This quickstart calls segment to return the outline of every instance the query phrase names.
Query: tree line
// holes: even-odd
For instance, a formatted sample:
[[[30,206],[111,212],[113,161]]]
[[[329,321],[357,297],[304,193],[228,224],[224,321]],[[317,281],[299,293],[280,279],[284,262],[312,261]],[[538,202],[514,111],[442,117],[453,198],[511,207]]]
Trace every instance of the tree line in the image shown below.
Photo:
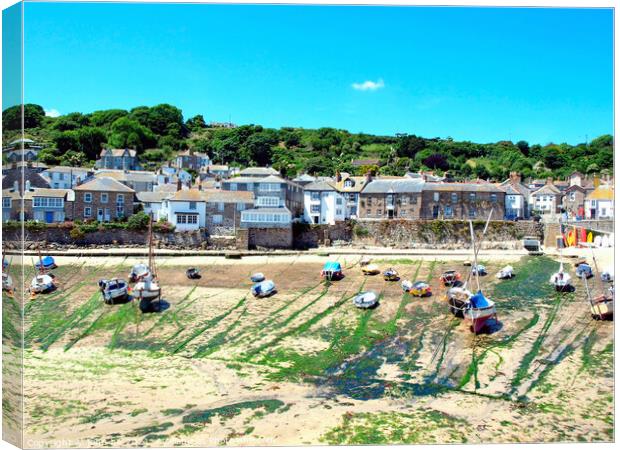
[[[245,166],[269,164],[290,178],[302,172],[319,175],[332,175],[337,171],[363,174],[368,170],[387,175],[402,175],[408,171],[434,170],[440,173],[448,172],[456,179],[482,178],[498,181],[505,179],[512,170],[529,177],[543,178],[549,176],[563,178],[575,170],[588,174],[613,171],[613,137],[605,134],[589,142],[572,145],[564,143],[531,144],[522,140],[515,143],[507,140],[493,143],[477,143],[446,138],[426,138],[411,134],[380,136],[331,128],[308,129],[289,127],[274,129],[251,124],[232,128],[210,127],[201,114],[185,120],[180,109],[172,105],[140,106],[129,110],[111,109],[86,113],[75,112],[50,118],[39,104],[25,104],[24,109],[25,136],[45,145],[38,158],[44,163],[78,166],[92,166],[103,147],[136,149],[145,167],[154,168],[173,157],[178,151],[187,149],[208,154],[215,163]],[[3,111],[3,140],[5,144],[20,135],[22,109],[16,105]],[[369,166],[352,165],[352,161],[360,159],[378,160],[378,164]]]

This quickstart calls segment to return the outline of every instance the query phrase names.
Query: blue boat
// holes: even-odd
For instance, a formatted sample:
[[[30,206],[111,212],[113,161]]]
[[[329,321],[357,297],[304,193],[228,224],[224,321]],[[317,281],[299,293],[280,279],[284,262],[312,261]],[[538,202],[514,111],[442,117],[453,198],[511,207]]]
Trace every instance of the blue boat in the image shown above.
[[[267,297],[275,293],[276,291],[275,287],[275,283],[271,280],[267,280],[262,282],[255,284],[251,289],[252,294],[256,297],[262,298],[263,297]]]
[[[343,277],[341,265],[339,262],[335,262],[327,261],[324,266],[321,273],[321,276],[328,279],[339,279]]]
[[[56,268],[57,266],[55,263],[54,258],[50,256],[46,256],[42,258],[41,259],[41,260],[36,262],[34,267],[38,270],[44,269],[45,270],[50,270]]]

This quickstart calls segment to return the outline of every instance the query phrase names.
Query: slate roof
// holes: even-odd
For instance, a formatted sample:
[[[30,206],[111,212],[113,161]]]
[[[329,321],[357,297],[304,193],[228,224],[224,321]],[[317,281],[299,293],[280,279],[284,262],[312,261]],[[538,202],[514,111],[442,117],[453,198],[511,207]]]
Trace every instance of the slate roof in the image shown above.
[[[240,171],[240,175],[243,176],[251,175],[258,176],[279,175],[280,173],[276,170],[270,167],[249,167]]]
[[[185,190],[176,191],[169,199],[171,201],[204,201],[204,196],[203,198],[202,192],[197,189],[189,189]]]
[[[253,203],[254,199],[254,193],[247,191],[224,191],[217,189],[207,190],[203,191],[203,198],[208,202],[236,203],[240,203],[242,202],[249,203]]]
[[[503,193],[504,191],[498,187],[490,183],[425,183],[422,189],[424,191],[437,191],[460,192],[486,192]]]
[[[556,195],[561,194],[560,190],[555,186],[551,184],[545,184],[545,185],[541,187],[537,190],[531,193],[532,196],[545,195]]]
[[[156,203],[160,203],[165,199],[170,197],[174,194],[172,192],[160,191],[154,192],[140,192],[136,193],[137,199],[141,202]]]
[[[336,190],[332,183],[331,183],[327,181],[315,181],[304,186],[304,190],[307,191],[334,191]]]
[[[106,177],[101,177],[97,178],[94,178],[79,185],[74,188],[75,191],[101,191],[105,192],[109,191],[118,192],[135,193],[135,191],[122,183],[112,178]]]
[[[95,176],[97,178],[102,177],[106,177],[115,179],[122,182],[137,182],[156,183],[157,177],[153,172],[143,171],[128,171],[118,170],[102,169],[96,171]]]
[[[370,183],[366,184],[362,191],[363,194],[382,193],[420,193],[425,183],[422,181],[414,179],[401,178],[399,179],[373,179]]]
[[[29,180],[31,188],[50,188],[50,185],[47,179],[41,175],[37,169],[30,167],[20,167],[18,168],[3,169],[2,186],[6,188],[12,188],[15,181],[18,181],[19,189],[22,187],[21,183]],[[22,170],[23,172],[23,179],[22,176]]]

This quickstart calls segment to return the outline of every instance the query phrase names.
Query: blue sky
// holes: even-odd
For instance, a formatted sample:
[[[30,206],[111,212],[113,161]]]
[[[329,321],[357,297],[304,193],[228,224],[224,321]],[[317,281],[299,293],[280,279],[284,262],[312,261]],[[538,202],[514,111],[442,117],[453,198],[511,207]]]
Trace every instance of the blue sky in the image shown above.
[[[565,142],[576,143],[613,130],[613,12],[609,9],[553,9],[267,6],[120,4],[25,4],[25,101],[41,104],[47,110],[63,113],[170,103],[181,108],[186,118],[199,113],[207,120],[262,124],[269,127],[298,126],[309,128],[327,126],[379,134],[410,133],[428,137],[446,137],[483,142],[526,139],[532,143]]]

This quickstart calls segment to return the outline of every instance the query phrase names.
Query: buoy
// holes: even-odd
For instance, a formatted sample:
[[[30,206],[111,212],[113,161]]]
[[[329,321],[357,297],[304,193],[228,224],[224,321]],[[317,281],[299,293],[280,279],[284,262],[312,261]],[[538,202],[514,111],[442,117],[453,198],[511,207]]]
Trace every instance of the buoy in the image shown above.
[[[593,233],[590,231],[587,236],[587,241],[588,243],[592,243],[593,241]]]

